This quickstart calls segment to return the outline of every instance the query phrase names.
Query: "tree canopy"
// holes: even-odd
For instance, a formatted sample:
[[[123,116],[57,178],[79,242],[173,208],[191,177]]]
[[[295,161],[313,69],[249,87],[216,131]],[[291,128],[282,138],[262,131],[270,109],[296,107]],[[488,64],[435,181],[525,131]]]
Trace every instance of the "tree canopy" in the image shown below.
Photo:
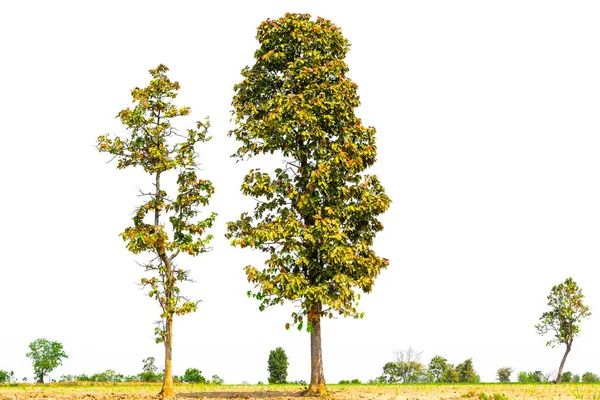
[[[62,343],[55,341],[50,341],[44,338],[39,338],[29,344],[30,351],[25,355],[31,359],[34,369],[34,375],[39,383],[44,383],[44,377],[58,366],[62,365],[62,359],[68,357],[63,348]]]
[[[230,133],[240,144],[233,156],[240,161],[262,154],[277,154],[282,160],[282,167],[270,172],[252,168],[245,177],[241,189],[242,193],[257,200],[253,213],[244,212],[238,220],[228,223],[228,236],[234,246],[256,248],[268,254],[264,269],[250,265],[245,268],[248,280],[256,286],[250,294],[261,302],[260,309],[290,300],[300,307],[292,315],[292,323],[302,329],[308,321],[307,329],[319,337],[311,348],[320,355],[320,318],[338,315],[362,317],[356,307],[360,296],[356,290],[370,293],[376,277],[389,261],[377,255],[372,248],[374,236],[384,228],[377,217],[388,209],[390,201],[377,177],[364,172],[376,162],[375,128],[364,126],[353,110],[360,105],[356,84],[345,75],[349,70],[344,60],[350,45],[337,26],[323,18],[312,19],[309,14],[286,14],[283,18],[261,22],[256,36],[260,45],[254,54],[255,64],[242,70],[243,81],[234,86],[233,113],[236,126]]]

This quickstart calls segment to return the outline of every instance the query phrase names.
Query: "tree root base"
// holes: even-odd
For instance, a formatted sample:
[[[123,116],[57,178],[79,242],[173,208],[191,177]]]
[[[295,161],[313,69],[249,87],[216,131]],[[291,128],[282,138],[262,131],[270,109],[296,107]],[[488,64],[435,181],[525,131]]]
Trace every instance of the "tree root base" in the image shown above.
[[[328,395],[325,384],[311,384],[306,390],[303,394],[303,396],[308,397],[324,397]]]

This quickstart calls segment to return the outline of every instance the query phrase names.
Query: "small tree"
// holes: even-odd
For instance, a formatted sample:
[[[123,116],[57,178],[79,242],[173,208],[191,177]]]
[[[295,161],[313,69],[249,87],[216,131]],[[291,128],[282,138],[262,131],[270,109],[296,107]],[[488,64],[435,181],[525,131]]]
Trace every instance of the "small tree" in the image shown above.
[[[463,363],[456,365],[456,370],[458,377],[459,382],[468,383],[478,383],[480,380],[479,376],[475,372],[472,359],[467,359]]]
[[[497,380],[500,382],[507,383],[505,382],[510,382],[510,377],[514,370],[512,367],[502,367],[497,370]]]
[[[286,383],[288,363],[288,358],[283,348],[279,347],[274,350],[270,351],[268,362],[268,369],[269,375],[268,382],[271,384],[279,384]]]
[[[567,372],[563,372],[561,379],[562,382],[572,382],[573,380],[573,375],[571,371],[565,371]]]
[[[568,355],[571,350],[574,339],[580,331],[579,325],[583,319],[589,317],[591,314],[589,307],[583,304],[584,297],[581,290],[572,278],[567,278],[564,283],[553,286],[550,294],[547,298],[550,311],[544,312],[540,318],[540,323],[535,326],[539,334],[543,335],[549,332],[553,333],[554,337],[546,343],[547,345],[553,347],[558,344],[566,344],[566,349],[561,361],[555,382],[560,383],[562,376],[562,371]]]
[[[220,385],[224,384],[224,379],[223,379],[216,374],[212,376],[211,383],[216,385]]]
[[[206,383],[206,379],[202,374],[202,373],[199,369],[193,368],[188,368],[185,372],[181,379],[182,382],[195,383]]]
[[[600,382],[600,377],[597,375],[591,372],[585,372],[581,377],[581,381],[587,383],[591,383]]]
[[[263,154],[277,154],[283,158],[283,166],[270,173],[252,169],[245,177],[241,189],[242,193],[257,200],[253,213],[243,213],[237,221],[229,222],[227,236],[235,246],[256,248],[270,255],[263,270],[247,265],[246,274],[256,290],[250,293],[260,301],[260,310],[289,301],[296,303],[300,308],[291,316],[300,331],[305,325],[311,336],[311,378],[308,394],[326,394],[321,342],[321,319],[339,314],[359,318],[363,315],[356,309],[360,296],[358,291],[371,292],[376,276],[389,264],[387,259],[378,256],[372,248],[376,233],[384,229],[377,217],[388,209],[390,201],[377,177],[364,172],[376,162],[375,128],[364,126],[354,111],[360,104],[356,85],[346,74],[349,69],[344,60],[350,44],[331,21],[320,18],[314,20],[307,14],[286,14],[282,19],[264,21],[259,27],[257,37],[261,47],[254,52],[255,64],[242,70],[244,81],[234,86],[233,111],[237,128],[231,131],[240,145],[234,156],[240,161]]]
[[[142,360],[143,364],[143,369],[139,376],[140,380],[144,382],[157,382],[162,378],[162,374],[156,372],[158,369],[155,364],[155,357],[147,357],[146,359]]]
[[[13,379],[14,373],[13,371],[7,372],[9,371],[0,370],[0,383],[5,383],[9,382]]]
[[[141,192],[141,196],[149,199],[136,210],[133,219],[133,226],[127,227],[121,235],[131,253],[149,253],[153,258],[143,265],[145,271],[152,274],[151,278],[142,277],[141,282],[144,287],[149,287],[149,296],[157,300],[162,310],[161,318],[155,331],[157,343],[165,343],[165,369],[163,385],[160,394],[164,397],[174,397],[172,371],[173,317],[196,311],[197,302],[191,301],[180,294],[179,282],[191,281],[188,271],[177,268],[174,259],[184,252],[194,257],[211,249],[207,246],[213,236],[204,234],[212,225],[216,216],[214,212],[204,219],[196,220],[200,206],[206,206],[214,190],[212,183],[197,176],[198,171],[196,144],[208,141],[208,123],[196,122],[196,129],[188,129],[185,134],[171,126],[172,118],[188,115],[191,111],[189,107],[177,107],[171,103],[180,87],[179,83],[170,81],[166,74],[168,67],[161,65],[151,71],[152,80],[147,88],[134,88],[131,93],[136,105],[133,110],[128,108],[119,112],[118,117],[129,132],[129,136],[112,138],[107,135],[98,137],[97,151],[109,153],[118,160],[117,169],[140,166],[153,178],[154,191]],[[164,189],[168,172],[175,172],[178,195],[169,197]],[[170,224],[170,229],[164,224],[166,215]]]
[[[420,360],[422,352],[410,347],[406,349],[399,350],[394,353],[395,361],[386,363],[383,368],[383,374],[388,382],[389,383],[415,383],[425,380],[425,376],[424,367]]]
[[[440,356],[434,356],[431,360],[428,366],[428,371],[432,376],[434,382],[443,382],[442,379],[444,373],[448,367],[447,360]]]
[[[44,383],[44,377],[50,372],[60,365],[62,365],[62,358],[69,358],[63,349],[63,345],[59,342],[50,341],[44,338],[40,338],[29,344],[30,351],[25,355],[33,361],[34,373],[38,383]]]

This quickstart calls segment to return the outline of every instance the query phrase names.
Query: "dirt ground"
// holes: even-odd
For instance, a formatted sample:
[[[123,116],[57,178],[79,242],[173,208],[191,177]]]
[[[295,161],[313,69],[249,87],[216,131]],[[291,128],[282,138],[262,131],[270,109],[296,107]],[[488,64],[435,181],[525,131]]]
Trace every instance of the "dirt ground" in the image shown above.
[[[590,384],[563,384],[559,385],[545,384],[530,385],[526,384],[480,384],[470,385],[329,385],[329,400],[364,400],[368,399],[379,400],[600,400],[600,385]],[[70,386],[53,384],[51,385],[34,385],[0,386],[0,400],[23,400],[27,399],[62,400],[121,400],[130,399],[141,400],[158,399],[159,385],[129,385],[125,384],[109,385],[84,385]],[[259,386],[225,385],[221,386],[203,385],[183,385],[176,385],[177,398],[181,400],[188,399],[263,399],[279,400],[297,399],[302,397],[303,387],[290,385],[263,385]]]

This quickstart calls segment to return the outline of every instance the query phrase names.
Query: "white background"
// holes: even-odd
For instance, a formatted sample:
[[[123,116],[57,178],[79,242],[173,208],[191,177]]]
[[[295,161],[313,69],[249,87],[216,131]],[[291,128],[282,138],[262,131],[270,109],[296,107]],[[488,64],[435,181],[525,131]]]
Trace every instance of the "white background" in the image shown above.
[[[244,265],[262,263],[259,253],[232,248],[223,236],[225,224],[254,205],[239,194],[239,186],[249,166],[229,158],[237,144],[228,135],[233,85],[241,80],[240,70],[253,62],[256,28],[265,18],[279,18],[287,11],[326,17],[338,25],[352,45],[347,61],[363,102],[357,113],[365,124],[377,127],[378,159],[375,169],[393,202],[376,242],[377,253],[390,259],[390,267],[378,277],[373,293],[362,298],[363,320],[326,320],[322,331],[326,381],[357,378],[364,381],[379,376],[396,349],[412,346],[423,351],[423,363],[440,354],[456,365],[470,357],[483,381],[493,381],[499,366],[547,372],[557,368],[564,348],[549,349],[534,329],[551,287],[571,275],[582,288],[594,315],[584,322],[564,370],[600,372],[597,338],[600,332],[598,276],[600,228],[600,3],[593,1],[472,1],[302,1],[221,2],[163,1],[83,2],[7,1],[0,4],[0,306],[0,369],[14,370],[18,378],[34,376],[26,354],[30,342],[40,337],[62,342],[70,358],[50,375],[94,373],[110,369],[129,375],[140,372],[143,358],[154,355],[162,368],[163,347],[154,343],[153,323],[158,317],[158,306],[137,288],[142,272],[118,235],[130,222],[138,188],[149,187],[150,181],[137,171],[119,171],[94,149],[97,135],[124,132],[114,115],[131,104],[130,90],[149,82],[148,70],[163,62],[182,87],[177,104],[192,106],[192,116],[177,125],[183,130],[209,114],[213,140],[200,149],[205,178],[213,180],[217,191],[208,210],[219,212],[212,252],[195,259],[182,257],[179,264],[192,270],[197,283],[185,287],[190,296],[204,300],[197,313],[175,319],[174,372],[181,375],[187,367],[199,367],[207,378],[216,373],[230,383],[266,381],[268,351],[281,345],[290,357],[289,380],[309,379],[309,334],[283,328],[293,308],[287,305],[258,312],[258,301],[248,298]]]

